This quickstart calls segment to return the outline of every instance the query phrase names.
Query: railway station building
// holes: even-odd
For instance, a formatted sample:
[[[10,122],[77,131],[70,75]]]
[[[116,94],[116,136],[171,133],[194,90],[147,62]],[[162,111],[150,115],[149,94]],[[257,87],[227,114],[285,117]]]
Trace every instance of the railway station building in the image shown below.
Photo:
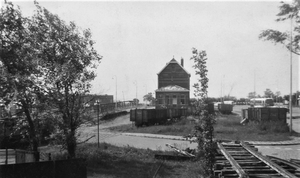
[[[186,108],[189,106],[190,102],[190,75],[184,68],[184,61],[182,58],[180,65],[174,58],[157,74],[158,76],[158,89],[155,91],[156,95],[156,107],[157,109],[164,108],[173,108],[177,109],[182,108]]]

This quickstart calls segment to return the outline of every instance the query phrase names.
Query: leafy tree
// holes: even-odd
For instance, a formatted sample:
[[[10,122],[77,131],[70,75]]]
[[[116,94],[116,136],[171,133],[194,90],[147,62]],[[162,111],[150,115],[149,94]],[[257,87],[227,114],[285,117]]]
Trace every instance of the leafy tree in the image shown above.
[[[143,100],[146,101],[147,101],[151,104],[155,102],[155,98],[153,96],[151,92],[149,93],[145,95],[144,94]]]
[[[223,100],[224,98],[224,101],[236,101],[237,100],[236,97],[232,96],[224,96]]]
[[[133,101],[134,105],[138,105],[139,104],[139,100],[136,98],[134,98]]]
[[[269,98],[274,98],[275,95],[274,94],[271,90],[267,88],[265,92],[264,90],[264,97]]]
[[[242,102],[246,102],[246,98],[240,98],[239,101]]]
[[[275,30],[271,29],[265,30],[259,35],[259,38],[262,39],[274,42],[275,44],[280,43],[278,44],[283,44],[286,48],[295,54],[300,55],[300,25],[299,27],[300,22],[300,18],[299,14],[300,10],[300,2],[299,0],[295,0],[290,4],[282,2],[281,1],[280,11],[277,15],[278,17],[276,20],[277,22],[284,21],[288,20],[295,21],[293,29],[292,28],[293,33],[287,32],[282,32]],[[292,37],[292,42],[291,40]]]
[[[248,97],[249,99],[256,98],[256,92],[249,92]]]
[[[12,3],[6,3],[1,10],[0,26],[2,47],[1,50],[0,67],[1,71],[0,82],[0,96],[5,101],[6,105],[14,103],[21,107],[21,110],[24,114],[24,118],[28,125],[27,132],[29,136],[32,150],[37,152],[38,144],[38,140],[36,132],[36,127],[34,123],[34,119],[31,114],[31,110],[40,94],[38,90],[36,90],[37,84],[37,77],[40,73],[37,66],[37,62],[33,55],[34,50],[30,45],[34,43],[30,37],[30,31],[27,30],[31,22],[28,18],[24,18],[19,8],[15,8]],[[35,154],[35,159],[38,160],[38,154]]]
[[[31,141],[33,151],[37,151],[38,143],[38,137],[36,125],[41,122],[37,119],[41,116],[41,112],[47,105],[47,109],[57,118],[57,122],[62,143],[68,151],[70,157],[75,157],[76,146],[78,142],[77,137],[77,129],[80,125],[86,116],[83,99],[84,95],[89,92],[91,86],[90,83],[96,76],[94,70],[101,59],[94,48],[94,42],[91,38],[91,33],[89,29],[81,31],[74,22],[67,24],[56,15],[52,14],[46,9],[41,7],[35,1],[36,9],[35,15],[31,18],[23,18],[19,9],[14,8],[13,4],[9,3],[1,12],[0,25],[2,46],[1,51],[0,65],[2,73],[0,80],[0,97],[4,98],[6,103],[15,102],[21,107],[28,125],[27,129],[29,137]]]
[[[36,43],[35,47],[38,60],[42,61],[39,66],[42,71],[43,85],[44,86],[39,89],[44,91],[47,97],[46,101],[49,103],[50,107],[55,108],[57,112],[60,116],[59,125],[60,132],[59,137],[62,138],[62,143],[68,151],[69,157],[71,158],[75,157],[75,152],[78,141],[78,136],[77,129],[79,128],[87,114],[85,111],[84,102],[84,96],[88,93],[91,86],[90,82],[96,77],[95,70],[102,57],[98,54],[94,48],[95,43],[91,38],[91,31],[88,29],[81,31],[74,22],[67,23],[62,20],[56,15],[53,14],[46,9],[41,7],[36,1],[35,4],[37,9],[32,19],[33,23],[28,27],[31,32],[31,37]]]
[[[212,177],[213,175],[213,166],[215,158],[215,143],[213,140],[214,135],[213,131],[214,131],[213,125],[215,124],[215,119],[213,115],[209,114],[208,109],[208,98],[207,94],[208,82],[207,74],[208,70],[207,71],[206,64],[207,56],[205,51],[199,51],[193,47],[192,51],[193,55],[191,58],[194,62],[193,66],[195,70],[196,75],[199,75],[198,83],[193,84],[194,89],[195,87],[194,94],[197,99],[193,104],[195,106],[196,110],[193,116],[200,121],[195,125],[195,131],[192,136],[196,136],[198,145],[198,156],[203,157],[207,173]]]
[[[218,102],[220,100],[218,98],[208,97],[207,100],[208,103]]]
[[[300,92],[298,91],[294,93],[293,92],[292,99],[292,105],[297,105],[297,99],[299,98],[300,94]],[[284,97],[283,98],[288,101],[290,101],[289,95],[284,95]]]

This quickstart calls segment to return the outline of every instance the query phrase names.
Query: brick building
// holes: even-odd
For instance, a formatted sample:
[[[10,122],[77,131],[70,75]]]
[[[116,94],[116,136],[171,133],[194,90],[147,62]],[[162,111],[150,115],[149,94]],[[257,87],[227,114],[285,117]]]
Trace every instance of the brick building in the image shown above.
[[[179,64],[174,58],[157,74],[158,76],[158,89],[154,92],[156,92],[156,108],[186,108],[189,106],[190,100],[190,95],[189,97],[190,89],[190,75],[184,68],[184,62],[182,58],[181,60],[181,64]]]

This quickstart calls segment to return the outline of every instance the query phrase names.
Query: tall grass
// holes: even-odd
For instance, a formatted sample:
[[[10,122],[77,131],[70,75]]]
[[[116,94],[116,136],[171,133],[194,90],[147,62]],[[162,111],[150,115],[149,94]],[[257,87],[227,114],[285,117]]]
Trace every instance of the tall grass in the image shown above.
[[[172,135],[181,136],[185,136],[191,133],[194,126],[194,125],[191,121],[191,120],[185,118],[181,118],[175,122],[172,122],[168,124],[162,125],[155,125],[151,126],[137,127],[131,124],[113,127],[109,128],[110,131],[124,132],[137,133],[146,133],[159,134]]]
[[[278,141],[289,140],[291,139],[288,127],[286,123],[272,121],[270,122],[262,122],[258,123],[254,122],[251,122],[245,125],[240,124],[242,117],[236,114],[232,114],[226,115],[220,114],[215,117],[217,122],[214,126],[214,131],[216,139],[225,140],[233,140],[256,141]],[[160,125],[144,127],[136,127],[132,125],[126,125],[110,128],[111,131],[123,132],[142,133],[163,134],[168,135],[185,136],[189,134],[193,131],[195,124],[192,117],[183,118],[171,124],[167,125]],[[299,134],[293,133],[294,136],[299,136]]]
[[[241,118],[239,115],[219,115],[217,118],[217,123],[215,127],[215,134],[217,139],[233,140],[256,141],[281,141],[290,139],[289,129],[287,124],[285,123],[275,121],[263,122],[250,122],[245,125],[240,124]]]
[[[155,154],[162,151],[155,151],[147,149],[139,149],[128,146],[123,147],[119,147],[104,143],[102,143],[98,149],[96,144],[86,144],[79,147],[78,146],[77,157],[86,158],[87,162],[88,173],[89,177],[111,177],[142,178],[153,177],[158,167],[162,162],[162,165],[156,177],[199,177],[202,173],[203,170],[200,162],[188,161],[184,162],[166,161],[163,162],[154,158]]]

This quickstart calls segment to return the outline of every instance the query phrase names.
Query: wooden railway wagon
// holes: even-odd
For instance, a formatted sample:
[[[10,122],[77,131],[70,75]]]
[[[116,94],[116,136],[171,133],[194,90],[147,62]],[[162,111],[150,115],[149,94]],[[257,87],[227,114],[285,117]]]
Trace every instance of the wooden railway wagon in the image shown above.
[[[252,107],[247,108],[249,109],[243,110],[243,118],[247,118],[251,121],[260,121],[258,122],[267,121],[279,121],[285,123],[286,121],[288,108],[268,107],[256,107],[258,108]]]
[[[137,126],[148,125],[161,124],[165,124],[169,118],[178,118],[182,116],[186,116],[187,114],[187,109],[132,109],[134,110],[130,110],[130,121],[135,122],[136,127]]]
[[[226,114],[230,114],[233,110],[233,105],[231,104],[219,104],[218,106],[218,110],[222,113]]]

